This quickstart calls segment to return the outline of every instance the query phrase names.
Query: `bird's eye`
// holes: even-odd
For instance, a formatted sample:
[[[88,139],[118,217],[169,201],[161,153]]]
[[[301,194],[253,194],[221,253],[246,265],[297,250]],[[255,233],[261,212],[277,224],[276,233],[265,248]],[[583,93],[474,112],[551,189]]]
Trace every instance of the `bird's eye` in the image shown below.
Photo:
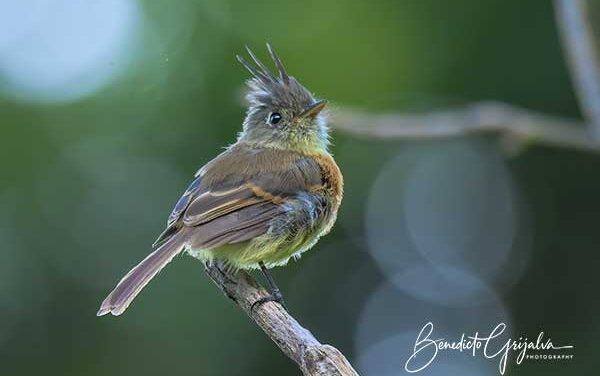
[[[280,122],[282,118],[282,116],[281,114],[277,112],[274,112],[269,115],[269,123],[273,125],[274,125]]]

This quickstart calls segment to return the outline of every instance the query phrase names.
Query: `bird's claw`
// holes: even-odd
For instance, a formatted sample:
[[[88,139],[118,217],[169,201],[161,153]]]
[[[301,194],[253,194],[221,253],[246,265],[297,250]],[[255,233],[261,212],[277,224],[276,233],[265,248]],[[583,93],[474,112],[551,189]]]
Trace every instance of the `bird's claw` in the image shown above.
[[[277,290],[270,292],[270,294],[259,299],[255,301],[252,305],[250,309],[251,314],[253,314],[255,309],[263,304],[271,301],[279,303],[286,311],[287,309],[282,293],[278,290]]]

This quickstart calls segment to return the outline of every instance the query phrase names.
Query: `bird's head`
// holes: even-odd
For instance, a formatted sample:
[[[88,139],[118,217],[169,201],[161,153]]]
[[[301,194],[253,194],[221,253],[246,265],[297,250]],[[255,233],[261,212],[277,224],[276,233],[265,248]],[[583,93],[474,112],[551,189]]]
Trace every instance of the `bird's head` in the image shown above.
[[[238,55],[237,59],[253,76],[246,82],[249,89],[246,96],[249,106],[242,130],[238,140],[270,147],[310,152],[326,151],[329,143],[328,131],[325,115],[322,111],[327,102],[323,100],[318,100],[302,85],[293,77],[288,75],[280,59],[268,43],[267,48],[277,70],[278,74],[274,75],[255,55],[247,46],[246,48],[255,65],[253,65]]]

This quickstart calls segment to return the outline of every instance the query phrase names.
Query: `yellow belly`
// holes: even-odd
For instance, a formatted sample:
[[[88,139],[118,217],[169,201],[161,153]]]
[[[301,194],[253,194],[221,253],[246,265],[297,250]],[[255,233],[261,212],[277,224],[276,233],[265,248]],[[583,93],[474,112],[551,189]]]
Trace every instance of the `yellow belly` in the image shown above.
[[[275,237],[269,234],[265,234],[249,241],[221,246],[213,249],[201,249],[199,250],[187,249],[188,254],[203,261],[209,261],[216,260],[221,261],[237,269],[260,269],[258,262],[262,262],[269,268],[285,265],[291,258],[298,259],[301,254],[314,246],[320,237],[328,232],[332,226],[336,218],[331,218],[318,229],[312,231],[297,235],[291,238],[287,236],[279,236]]]

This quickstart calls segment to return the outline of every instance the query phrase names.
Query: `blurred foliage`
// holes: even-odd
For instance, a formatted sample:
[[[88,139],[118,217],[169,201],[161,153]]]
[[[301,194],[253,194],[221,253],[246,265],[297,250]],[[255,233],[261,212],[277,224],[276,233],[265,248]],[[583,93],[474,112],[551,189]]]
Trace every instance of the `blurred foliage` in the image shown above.
[[[428,0],[311,0],[299,2],[203,1],[140,1],[139,8],[142,20],[131,64],[118,79],[89,96],[65,103],[43,103],[14,99],[8,92],[0,93],[0,164],[3,178],[0,187],[0,297],[0,373],[7,375],[125,375],[296,375],[298,370],[203,276],[201,265],[186,256],[179,257],[152,283],[122,318],[95,318],[97,306],[121,275],[147,254],[172,205],[195,171],[235,138],[245,111],[240,102],[242,83],[248,76],[234,59],[246,43],[264,56],[264,42],[272,42],[291,72],[317,94],[337,104],[375,110],[421,110],[485,99],[504,101],[548,113],[579,116],[559,45],[550,1],[462,0],[447,2]],[[596,271],[600,216],[600,159],[595,156],[535,147],[507,163],[526,214],[517,225],[532,235],[531,255],[520,280],[500,293],[516,333],[545,331],[559,342],[575,344],[575,360],[569,363],[529,363],[509,369],[510,374],[590,374],[599,362],[591,357],[599,337]],[[410,145],[405,143],[359,140],[335,133],[333,151],[346,177],[346,194],[337,228],[299,261],[274,272],[293,313],[324,342],[333,343],[355,362],[365,350],[355,340],[364,306],[382,284],[399,303],[407,295],[390,287],[368,250],[365,215],[371,189],[382,168],[401,152],[435,150],[445,142]],[[416,333],[428,319],[425,314],[410,321],[401,307],[377,317],[390,335],[398,322]],[[473,140],[479,147],[494,149],[493,141]],[[386,200],[400,200],[392,190]],[[358,366],[368,372],[367,362]]]

